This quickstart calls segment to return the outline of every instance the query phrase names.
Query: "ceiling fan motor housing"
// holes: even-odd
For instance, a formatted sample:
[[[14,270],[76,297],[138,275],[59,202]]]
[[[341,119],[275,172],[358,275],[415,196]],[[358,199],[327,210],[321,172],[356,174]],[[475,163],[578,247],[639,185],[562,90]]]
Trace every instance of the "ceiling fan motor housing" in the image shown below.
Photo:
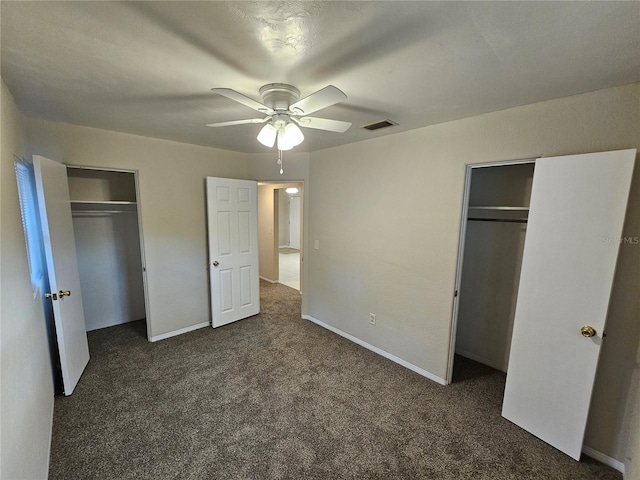
[[[273,110],[280,111],[287,111],[291,105],[299,100],[300,92],[297,88],[291,85],[279,83],[273,83],[262,86],[259,91],[265,105]]]

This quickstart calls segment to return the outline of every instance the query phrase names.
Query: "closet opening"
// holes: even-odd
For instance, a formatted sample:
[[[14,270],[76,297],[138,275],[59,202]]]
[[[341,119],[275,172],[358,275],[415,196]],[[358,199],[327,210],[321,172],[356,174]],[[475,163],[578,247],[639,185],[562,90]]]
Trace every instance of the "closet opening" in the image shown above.
[[[67,173],[73,225],[86,326],[87,331],[95,330],[131,322],[132,328],[139,329],[141,335],[150,338],[143,240],[140,217],[137,171],[105,169],[77,166],[67,166]]]
[[[509,162],[473,165],[468,165],[463,212],[467,221],[461,222],[461,236],[457,275],[458,295],[454,310],[454,320],[452,348],[449,366],[449,382],[468,377],[470,370],[482,374],[482,368],[474,368],[474,364],[465,358],[507,373],[508,364],[522,258],[526,233],[529,202],[535,164],[533,159]]]
[[[536,160],[467,166],[454,297],[447,381],[480,381],[486,388],[487,399],[500,408],[501,416],[577,461],[583,453],[613,466],[622,464],[584,444],[589,418],[598,424],[605,422],[600,409],[591,411],[591,402],[598,373],[598,363],[605,336],[619,260],[619,244],[608,243],[602,239],[622,238],[636,154],[635,149],[540,158]]]

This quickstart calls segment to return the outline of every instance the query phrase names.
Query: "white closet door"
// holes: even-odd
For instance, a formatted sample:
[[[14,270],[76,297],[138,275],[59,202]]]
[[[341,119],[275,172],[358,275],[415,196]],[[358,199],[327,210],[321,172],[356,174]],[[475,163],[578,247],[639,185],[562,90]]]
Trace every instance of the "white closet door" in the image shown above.
[[[258,244],[257,225],[257,183],[253,181],[207,177],[207,188],[208,224],[212,318],[212,325],[214,328],[260,313]]]
[[[590,401],[605,324],[636,153],[635,149],[621,151],[538,159],[535,168],[530,208],[502,414],[506,418],[575,459],[580,458]],[[582,326],[591,326],[596,332],[594,336],[586,337],[581,334]]]
[[[42,229],[49,282],[52,296],[52,301],[65,395],[70,395],[77,384],[89,360],[89,354],[79,276],[70,204],[66,165],[34,155],[33,159],[39,210]]]

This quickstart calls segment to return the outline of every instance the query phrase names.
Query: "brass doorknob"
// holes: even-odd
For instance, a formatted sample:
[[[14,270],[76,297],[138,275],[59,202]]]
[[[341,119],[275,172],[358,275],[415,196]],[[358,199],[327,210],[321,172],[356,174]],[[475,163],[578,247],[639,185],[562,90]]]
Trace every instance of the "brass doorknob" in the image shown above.
[[[213,261],[212,265],[216,267],[219,266],[219,262],[216,260],[214,261]]]
[[[70,290],[65,291],[61,290],[59,292],[59,296],[62,297],[66,296],[70,296],[71,294]]]
[[[592,326],[586,325],[587,326],[582,326],[580,330],[581,335],[588,338],[588,337],[592,337],[596,335],[596,331]]]

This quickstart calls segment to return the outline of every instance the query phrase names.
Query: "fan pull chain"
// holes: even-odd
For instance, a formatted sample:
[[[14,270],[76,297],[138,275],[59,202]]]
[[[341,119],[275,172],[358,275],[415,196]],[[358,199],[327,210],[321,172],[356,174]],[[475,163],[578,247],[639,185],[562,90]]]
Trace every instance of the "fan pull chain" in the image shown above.
[[[278,159],[277,164],[280,165],[280,170],[279,172],[282,176],[283,172],[283,168],[282,155],[282,150],[278,150]]]

